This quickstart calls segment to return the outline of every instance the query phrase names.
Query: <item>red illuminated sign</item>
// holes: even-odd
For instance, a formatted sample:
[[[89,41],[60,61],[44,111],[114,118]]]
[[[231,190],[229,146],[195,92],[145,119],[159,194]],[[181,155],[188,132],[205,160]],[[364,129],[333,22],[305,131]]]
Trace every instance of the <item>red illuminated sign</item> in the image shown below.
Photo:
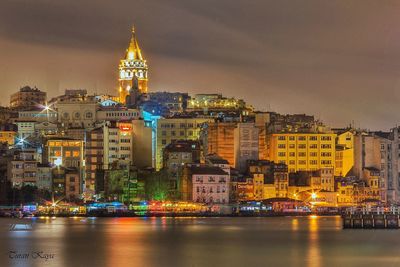
[[[120,130],[126,132],[130,131],[132,130],[132,126],[129,124],[120,124],[119,127]]]

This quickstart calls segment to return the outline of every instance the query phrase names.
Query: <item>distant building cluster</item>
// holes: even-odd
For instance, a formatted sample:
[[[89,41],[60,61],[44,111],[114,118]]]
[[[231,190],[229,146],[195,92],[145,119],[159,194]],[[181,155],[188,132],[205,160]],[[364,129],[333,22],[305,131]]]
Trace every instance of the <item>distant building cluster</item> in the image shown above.
[[[119,64],[118,96],[89,94],[85,89],[69,89],[62,95],[49,99],[46,93],[35,87],[25,86],[11,96],[9,107],[0,107],[0,203],[10,202],[9,195],[14,190],[29,187],[43,195],[72,202],[105,201],[137,202],[144,200],[172,200],[221,205],[246,201],[280,200],[284,202],[301,201],[311,205],[331,207],[352,206],[373,203],[391,204],[400,202],[400,127],[395,127],[388,132],[373,132],[351,127],[331,128],[312,116],[301,114],[284,114],[257,111],[243,100],[216,94],[197,94],[162,92],[149,92],[148,65],[143,55],[133,29],[131,41],[124,57]]]

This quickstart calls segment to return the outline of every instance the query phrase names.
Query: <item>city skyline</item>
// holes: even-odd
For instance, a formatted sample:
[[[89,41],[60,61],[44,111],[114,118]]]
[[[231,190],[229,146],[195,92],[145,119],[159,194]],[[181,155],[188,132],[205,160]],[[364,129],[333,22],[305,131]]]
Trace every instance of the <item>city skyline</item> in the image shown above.
[[[7,105],[10,94],[25,85],[36,86],[51,96],[57,96],[67,88],[84,88],[91,92],[115,94],[118,62],[129,41],[129,31],[132,24],[136,26],[140,41],[145,48],[144,54],[151,65],[149,91],[178,91],[192,93],[215,92],[240,98],[262,110],[272,110],[283,113],[305,113],[314,115],[330,125],[343,127],[354,121],[356,127],[387,130],[397,125],[396,108],[399,65],[397,59],[396,11],[400,7],[398,3],[388,1],[383,4],[377,4],[372,1],[363,2],[364,6],[336,1],[321,1],[292,4],[267,2],[237,3],[226,7],[224,2],[199,4],[193,1],[174,1],[167,5],[159,1],[120,1],[112,9],[104,2],[96,2],[96,12],[91,13],[91,1],[75,4],[64,2],[50,3],[43,0],[32,5],[25,1],[5,1],[0,4],[0,48],[3,61],[0,78],[2,105]],[[311,104],[301,104],[311,100]],[[147,16],[151,9],[152,16]]]

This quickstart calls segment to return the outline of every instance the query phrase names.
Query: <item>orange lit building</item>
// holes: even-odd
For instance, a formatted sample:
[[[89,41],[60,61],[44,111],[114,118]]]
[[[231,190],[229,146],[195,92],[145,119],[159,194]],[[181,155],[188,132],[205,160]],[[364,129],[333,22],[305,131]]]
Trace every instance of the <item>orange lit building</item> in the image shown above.
[[[228,161],[231,166],[233,167],[235,163],[234,144],[234,131],[236,127],[237,123],[233,122],[213,122],[208,124],[206,131],[207,154],[216,154]]]

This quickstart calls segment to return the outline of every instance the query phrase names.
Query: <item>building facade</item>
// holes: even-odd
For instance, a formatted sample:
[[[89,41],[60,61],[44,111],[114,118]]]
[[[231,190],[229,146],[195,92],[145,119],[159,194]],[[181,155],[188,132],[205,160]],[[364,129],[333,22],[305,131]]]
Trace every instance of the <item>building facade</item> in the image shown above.
[[[266,139],[267,141],[268,159],[275,162],[286,164],[290,172],[316,170],[323,168],[330,168],[335,166],[335,142],[336,134],[332,133],[274,133],[272,134],[268,134]]]

